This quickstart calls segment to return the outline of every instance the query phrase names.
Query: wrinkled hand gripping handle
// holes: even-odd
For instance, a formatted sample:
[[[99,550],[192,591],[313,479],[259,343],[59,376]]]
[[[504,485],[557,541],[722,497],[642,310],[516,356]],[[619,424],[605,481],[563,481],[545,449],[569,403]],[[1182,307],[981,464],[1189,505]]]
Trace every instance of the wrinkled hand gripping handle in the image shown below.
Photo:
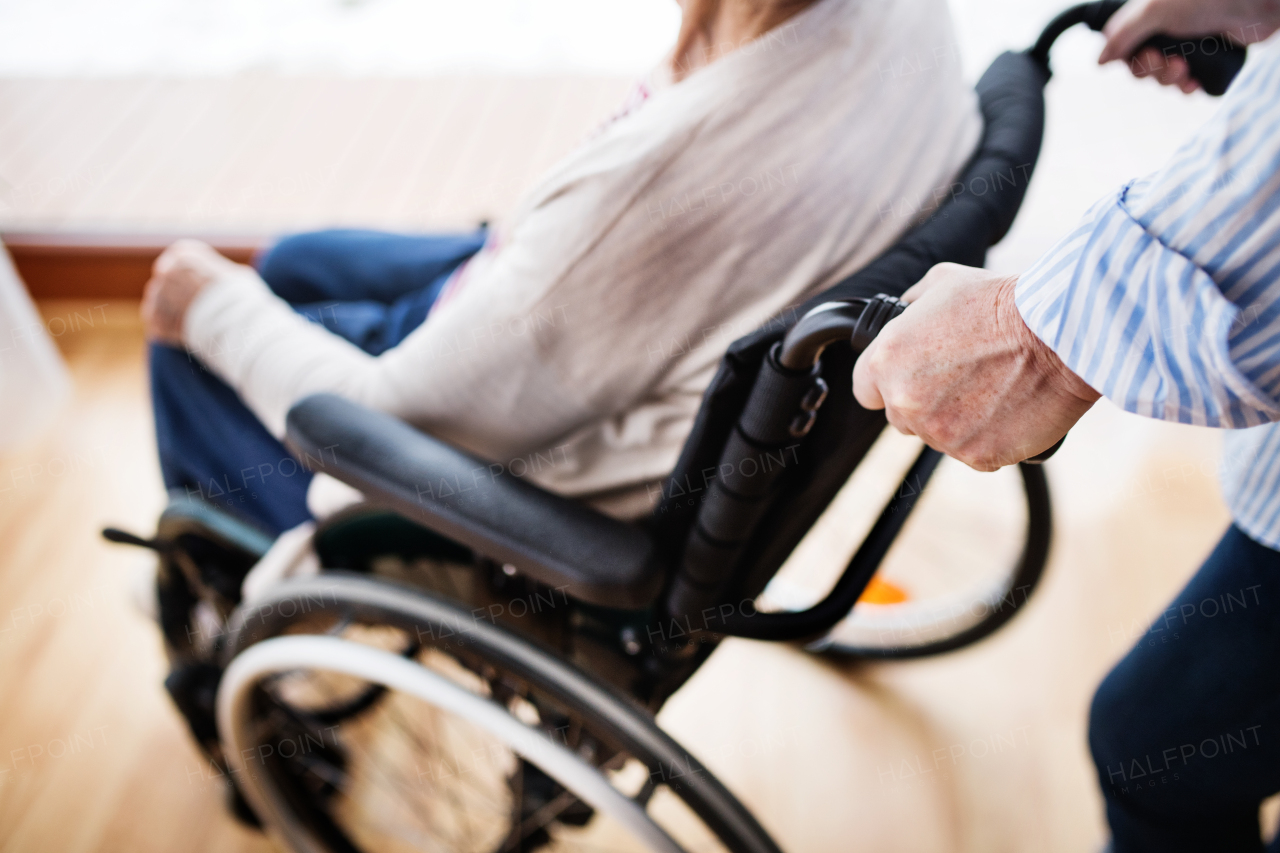
[[[1223,95],[1241,69],[1247,56],[1247,50],[1240,41],[1228,34],[1214,34],[1180,38],[1159,34],[1145,42],[1134,55],[1149,47],[1158,48],[1166,57],[1181,56],[1188,64],[1189,74],[1200,83],[1206,93],[1215,96]],[[1124,5],[1124,0],[1100,0],[1071,7],[1060,14],[1048,25],[1035,46],[1028,52],[1047,68],[1049,48],[1060,34],[1077,23],[1083,23],[1095,31],[1101,31],[1112,15]]]
[[[882,294],[859,306],[830,304],[811,311],[783,342],[777,357],[783,367],[793,370],[803,370],[813,365],[827,345],[846,336],[855,352],[860,355],[890,321],[903,313],[909,305],[896,298]],[[1065,440],[1065,435],[1049,448],[1024,461],[1036,464],[1043,463],[1055,454]],[[812,425],[815,408],[809,411],[808,425]]]
[[[859,355],[888,322],[905,311],[909,304],[896,299],[882,295],[868,304],[851,338],[851,343]],[[1065,441],[1066,434],[1049,448],[1034,456],[1023,461],[1028,463],[1041,464],[1053,456]]]
[[[1241,69],[1247,56],[1246,48],[1238,41],[1225,34],[1219,34],[1180,38],[1159,34],[1144,42],[1139,51],[1151,47],[1158,49],[1167,57],[1180,56],[1187,62],[1191,76],[1198,81],[1208,95],[1219,96],[1224,93]],[[1092,30],[1101,31],[1110,17],[1124,5],[1124,0],[1103,0],[1088,5],[1097,9],[1085,22]]]

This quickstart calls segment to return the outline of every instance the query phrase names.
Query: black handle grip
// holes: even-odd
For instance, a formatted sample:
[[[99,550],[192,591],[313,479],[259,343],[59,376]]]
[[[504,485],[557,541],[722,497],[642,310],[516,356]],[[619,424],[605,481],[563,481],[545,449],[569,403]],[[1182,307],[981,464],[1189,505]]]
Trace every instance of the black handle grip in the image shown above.
[[[1180,38],[1159,34],[1144,42],[1140,49],[1155,48],[1167,57],[1180,56],[1187,62],[1190,75],[1199,82],[1206,93],[1213,96],[1222,96],[1240,71],[1247,56],[1247,48],[1226,34],[1218,34]],[[1124,4],[1124,0],[1103,0],[1090,4],[1084,21],[1094,31],[1101,31],[1108,20]]]

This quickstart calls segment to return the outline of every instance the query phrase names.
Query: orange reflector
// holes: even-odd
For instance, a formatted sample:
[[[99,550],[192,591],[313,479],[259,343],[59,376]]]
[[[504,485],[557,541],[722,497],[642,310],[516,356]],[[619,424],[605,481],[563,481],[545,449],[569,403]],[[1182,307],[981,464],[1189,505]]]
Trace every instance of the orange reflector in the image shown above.
[[[858,600],[861,603],[882,604],[894,604],[906,602],[909,597],[905,590],[890,582],[875,576],[866,587]]]

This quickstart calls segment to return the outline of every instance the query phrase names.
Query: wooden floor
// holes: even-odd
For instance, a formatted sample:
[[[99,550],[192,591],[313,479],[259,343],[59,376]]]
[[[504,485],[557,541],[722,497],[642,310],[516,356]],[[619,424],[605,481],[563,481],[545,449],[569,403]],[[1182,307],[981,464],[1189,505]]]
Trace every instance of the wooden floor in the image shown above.
[[[1194,569],[1227,523],[1216,487],[1217,439],[1211,432],[1141,421],[1101,404],[1079,426],[1049,469],[1058,509],[1057,536],[1048,578],[1029,609],[995,638],[964,652],[922,662],[839,667],[780,646],[728,641],[661,714],[664,726],[719,773],[791,853],[996,853],[1018,851],[1092,853],[1105,834],[1085,747],[1085,714],[1092,688]],[[522,185],[609,110],[624,87],[619,81],[522,83],[262,80],[250,76],[229,81],[0,81],[0,228],[270,230],[342,223],[402,227],[460,226],[505,210]],[[228,819],[161,687],[162,655],[156,628],[130,606],[129,591],[147,558],[98,540],[103,523],[150,531],[161,506],[135,303],[42,305],[75,377],[75,398],[39,444],[0,459],[0,847],[5,851],[249,851],[267,846]],[[1045,248],[1101,192],[1163,158],[1209,106],[1164,95],[1133,95],[1105,74],[1074,83],[1068,69],[1055,78],[1044,158],[1025,213],[995,265],[1018,270]],[[102,318],[102,323],[53,323],[78,313]],[[1097,134],[1099,108],[1115,135]]]
[[[0,841],[4,851],[141,850],[248,850],[267,846],[222,817],[196,771],[198,758],[162,690],[163,658],[156,631],[129,603],[130,584],[146,563],[124,549],[104,547],[96,531],[105,522],[151,531],[162,504],[142,368],[143,345],[134,304],[89,305],[45,305],[48,319],[94,316],[95,327],[73,323],[57,339],[73,370],[75,398],[48,436],[29,451],[4,458],[0,473],[0,599],[5,603],[0,628]]]

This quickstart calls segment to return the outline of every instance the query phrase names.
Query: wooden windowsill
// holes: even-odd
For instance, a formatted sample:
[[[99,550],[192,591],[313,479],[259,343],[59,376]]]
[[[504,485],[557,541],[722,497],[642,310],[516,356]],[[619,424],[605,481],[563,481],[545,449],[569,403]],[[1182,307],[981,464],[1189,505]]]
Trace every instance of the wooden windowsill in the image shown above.
[[[199,236],[233,261],[249,263],[256,252],[266,245],[267,237],[252,235],[218,235],[67,233],[9,232],[0,235],[33,299],[140,299],[155,259],[170,243],[182,236]]]

